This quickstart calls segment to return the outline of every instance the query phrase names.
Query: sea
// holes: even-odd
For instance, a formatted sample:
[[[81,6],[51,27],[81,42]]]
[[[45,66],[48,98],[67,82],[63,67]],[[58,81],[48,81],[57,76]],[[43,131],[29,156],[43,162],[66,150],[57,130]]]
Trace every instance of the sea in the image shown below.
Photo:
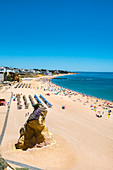
[[[68,89],[81,93],[99,98],[101,98],[107,100],[113,101],[113,72],[80,72],[77,74],[67,75],[58,77],[55,79],[50,80],[55,84]]]

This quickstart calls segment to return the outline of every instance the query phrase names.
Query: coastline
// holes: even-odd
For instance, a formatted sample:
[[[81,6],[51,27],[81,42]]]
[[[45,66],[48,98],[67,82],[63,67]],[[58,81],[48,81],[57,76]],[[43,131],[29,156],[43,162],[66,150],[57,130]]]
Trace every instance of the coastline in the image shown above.
[[[69,94],[66,95],[62,94],[66,91],[60,91],[62,87],[51,84],[50,80],[51,76],[45,76],[42,78],[37,78],[37,80],[23,81],[25,83],[31,83],[31,89],[21,88],[16,88],[12,87],[3,93],[4,97],[10,95],[12,90],[14,94],[20,93],[25,94],[27,97],[30,93],[32,96],[36,93],[38,97],[41,94],[53,105],[52,108],[48,108],[48,112],[46,120],[46,124],[50,131],[53,135],[56,142],[56,144],[42,148],[34,149],[29,149],[26,151],[16,150],[13,145],[17,142],[19,135],[19,129],[22,127],[26,120],[25,113],[29,111],[31,113],[33,109],[31,105],[28,110],[24,109],[24,106],[21,110],[17,110],[16,101],[12,101],[6,129],[2,144],[1,143],[0,149],[1,153],[6,160],[12,160],[24,163],[38,168],[45,169],[72,169],[72,170],[76,169],[80,170],[85,169],[90,170],[97,169],[102,170],[107,168],[112,169],[113,165],[113,150],[112,146],[113,140],[113,135],[112,131],[113,127],[112,120],[113,122],[113,111],[109,117],[108,117],[106,108],[103,117],[99,118],[95,115],[101,110],[103,106],[98,106],[104,104],[106,105],[105,101],[98,99],[98,102],[96,102],[97,99],[92,97],[80,95],[78,92],[75,96],[70,90],[66,89]],[[0,115],[0,123],[3,122],[5,115],[5,113]],[[95,113],[94,107],[91,107],[91,103],[92,105],[97,107]],[[65,109],[61,109],[63,105],[65,105]],[[56,91],[50,91],[53,89],[56,88]],[[54,94],[58,91],[59,89],[59,94]],[[47,93],[51,93],[48,97]],[[43,80],[47,78],[49,80]],[[1,110],[5,108],[2,107]]]
[[[88,107],[92,107],[90,108],[96,112],[95,108],[96,109],[97,109],[96,105],[103,106],[104,106],[108,103],[113,106],[113,101],[108,100],[93,96],[89,95],[82,93],[68,89],[64,87],[58,85],[52,82],[51,79],[53,79],[57,77],[64,76],[68,74],[63,74],[65,75],[57,75],[59,76],[55,75],[54,78],[52,77],[51,76],[46,79],[49,79],[51,83],[54,87],[60,88],[61,91],[67,91],[72,94],[70,95],[71,94],[68,94],[70,98],[71,96],[71,95],[78,95],[83,98],[85,98],[85,97],[89,100],[91,101],[86,101],[87,102],[83,101],[84,105],[86,105],[86,103],[90,103],[90,106]],[[102,109],[99,108],[98,112],[100,116],[100,113],[104,114],[103,111],[104,113],[104,109],[109,109],[107,108],[103,108],[105,107],[101,108]],[[92,99],[96,101],[97,102],[92,102],[91,99],[92,101]],[[112,114],[113,110],[113,108],[111,112]],[[111,108],[108,106],[110,110],[112,107]],[[105,105],[103,105],[104,102]]]
[[[74,92],[78,93],[82,95],[85,94],[87,96],[92,97],[96,99],[99,99],[104,101],[104,100],[109,102],[113,102],[113,100],[106,99],[104,98],[98,97],[95,95],[96,96],[90,95],[84,92],[80,92],[75,90],[73,90],[69,88],[64,87],[54,83],[54,82],[51,81],[51,83],[55,84],[57,86],[64,88],[73,92]],[[50,80],[57,78],[56,77],[59,77],[58,79],[64,79],[62,78],[59,78],[66,75],[68,74],[66,74],[64,75],[57,76],[54,78],[53,78]],[[65,79],[66,79],[68,78],[64,78]]]

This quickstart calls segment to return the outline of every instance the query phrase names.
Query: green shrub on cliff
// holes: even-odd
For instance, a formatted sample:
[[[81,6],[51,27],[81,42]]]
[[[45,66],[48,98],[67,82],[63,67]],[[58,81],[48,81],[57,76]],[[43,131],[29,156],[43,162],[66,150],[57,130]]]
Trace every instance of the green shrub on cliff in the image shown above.
[[[2,158],[0,154],[0,170],[7,168],[7,164],[3,158]]]

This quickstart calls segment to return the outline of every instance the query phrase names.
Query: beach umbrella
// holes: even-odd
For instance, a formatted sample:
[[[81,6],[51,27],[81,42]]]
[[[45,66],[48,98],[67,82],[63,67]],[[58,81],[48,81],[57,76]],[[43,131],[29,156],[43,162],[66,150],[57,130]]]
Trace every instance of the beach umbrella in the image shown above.
[[[65,109],[65,106],[63,104],[62,109]]]
[[[5,101],[1,101],[0,103],[3,104],[7,103]]]
[[[45,94],[49,96],[50,96],[50,93]]]

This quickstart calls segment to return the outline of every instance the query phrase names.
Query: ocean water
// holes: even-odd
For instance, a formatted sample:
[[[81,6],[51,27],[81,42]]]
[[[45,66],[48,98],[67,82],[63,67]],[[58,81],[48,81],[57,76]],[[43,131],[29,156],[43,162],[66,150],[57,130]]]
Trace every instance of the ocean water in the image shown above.
[[[52,79],[51,81],[56,84],[63,87],[82,93],[84,93],[88,95],[93,96],[100,98],[105,99],[112,101],[113,101],[113,72],[101,72],[103,73],[97,72],[80,72],[79,74],[69,75],[64,76],[60,76],[60,78],[66,78],[64,79]]]

